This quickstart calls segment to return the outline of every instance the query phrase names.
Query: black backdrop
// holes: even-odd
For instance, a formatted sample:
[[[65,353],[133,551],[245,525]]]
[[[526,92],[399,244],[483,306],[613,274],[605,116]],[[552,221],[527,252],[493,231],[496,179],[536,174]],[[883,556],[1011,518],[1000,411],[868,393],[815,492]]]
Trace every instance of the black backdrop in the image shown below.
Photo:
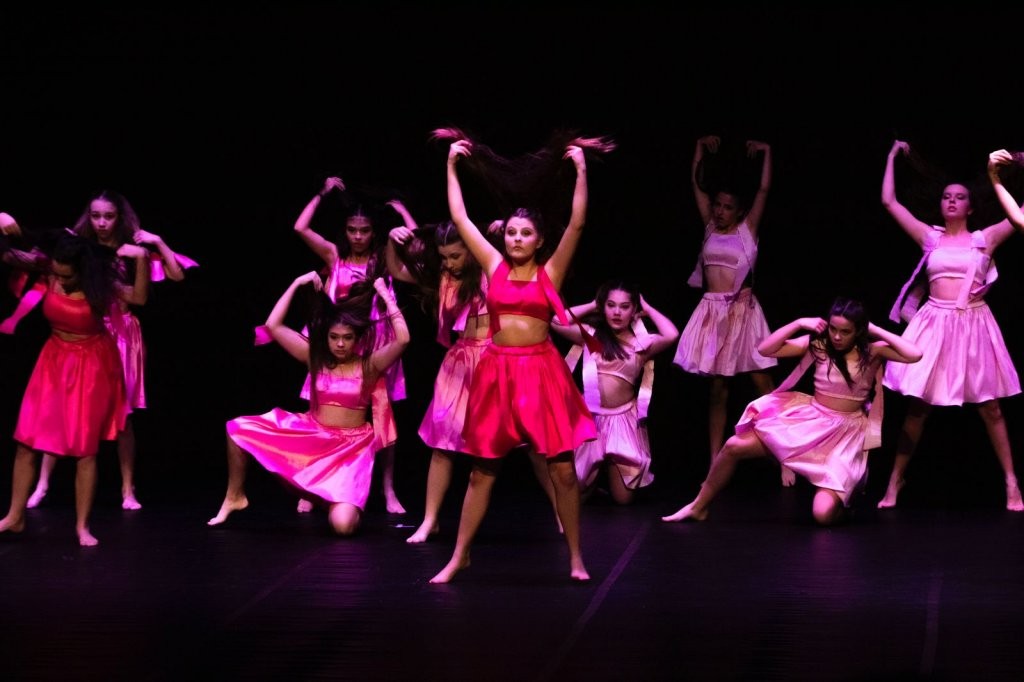
[[[893,138],[898,135],[936,165],[969,178],[983,178],[986,155],[995,148],[1024,149],[1017,105],[1016,13],[1005,11],[799,10],[786,6],[675,10],[592,8],[458,10],[329,2],[254,4],[245,8],[0,10],[0,207],[32,229],[68,225],[97,188],[114,188],[129,197],[146,227],[201,263],[182,283],[160,283],[140,315],[149,352],[149,410],[138,415],[140,487],[165,478],[186,481],[223,480],[223,420],[278,405],[301,410],[297,394],[304,370],[276,347],[253,348],[250,334],[293,276],[320,265],[290,229],[296,216],[327,175],[338,174],[351,183],[396,188],[423,222],[444,218],[444,150],[427,142],[431,128],[458,124],[508,155],[535,148],[558,126],[612,136],[621,146],[605,160],[591,165],[591,206],[587,232],[563,294],[570,304],[584,300],[612,273],[637,279],[649,300],[683,326],[700,293],[684,286],[699,247],[701,226],[687,179],[695,138],[707,134],[767,140],[774,147],[774,181],[763,223],[757,290],[772,327],[801,315],[822,314],[836,293],[860,296],[880,323],[919,253],[878,202],[882,167]],[[706,383],[674,368],[664,356],[658,365],[651,429],[660,486],[692,489],[706,468]],[[428,459],[415,434],[441,354],[430,323],[400,289],[416,337],[405,358],[411,397],[400,405],[399,493],[418,497]],[[956,472],[965,455],[978,464],[977,475],[942,474],[950,485],[1000,485],[979,418],[955,410],[931,427],[931,444]],[[13,337],[0,337],[0,432],[11,433],[22,389],[47,328],[37,311]],[[1015,359],[1024,357],[1015,297],[1020,288],[1021,243],[1015,236],[997,254],[1001,277],[989,298]],[[1017,399],[1003,401],[1017,452],[1024,438]],[[341,208],[328,200],[315,224],[332,230]],[[897,395],[890,403],[887,433],[898,427],[902,406]],[[735,383],[735,409],[751,396],[744,382]],[[913,184],[910,170],[901,165],[898,188]],[[15,305],[10,295],[0,299],[3,314]]]

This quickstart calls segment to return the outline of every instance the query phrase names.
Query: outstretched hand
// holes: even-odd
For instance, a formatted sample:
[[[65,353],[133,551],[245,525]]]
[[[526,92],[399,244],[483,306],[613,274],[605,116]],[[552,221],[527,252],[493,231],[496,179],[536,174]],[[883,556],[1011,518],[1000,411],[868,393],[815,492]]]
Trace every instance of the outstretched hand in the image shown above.
[[[295,283],[298,287],[307,284],[312,284],[315,291],[321,291],[323,288],[323,283],[318,272],[314,271],[311,271],[296,278]]]

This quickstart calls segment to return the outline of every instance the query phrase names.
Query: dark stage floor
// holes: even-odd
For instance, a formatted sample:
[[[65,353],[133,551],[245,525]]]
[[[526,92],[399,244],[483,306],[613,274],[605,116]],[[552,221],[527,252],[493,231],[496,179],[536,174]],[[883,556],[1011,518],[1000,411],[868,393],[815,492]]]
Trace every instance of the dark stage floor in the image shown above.
[[[445,587],[426,583],[450,556],[462,490],[456,485],[446,502],[442,532],[426,545],[406,545],[423,495],[406,494],[407,518],[386,515],[376,488],[362,530],[352,539],[331,536],[323,512],[298,515],[292,497],[261,469],[250,469],[250,507],[216,529],[204,525],[221,501],[222,479],[184,487],[174,480],[148,481],[141,512],[120,511],[116,481],[104,474],[92,526],[101,546],[84,550],[75,543],[69,467],[57,470],[50,497],[30,515],[25,533],[0,539],[0,678],[7,680],[319,680],[779,680],[1017,680],[1024,661],[1024,543],[1020,542],[1024,518],[986,502],[950,508],[911,498],[905,508],[876,512],[872,493],[860,498],[848,523],[832,529],[816,528],[809,516],[810,488],[782,489],[768,461],[751,462],[742,469],[702,524],[666,524],[658,520],[695,491],[647,489],[632,507],[615,507],[600,496],[584,506],[584,547],[592,581],[584,586],[569,582],[565,549],[547,504],[524,463],[508,462],[475,546],[472,566]]]

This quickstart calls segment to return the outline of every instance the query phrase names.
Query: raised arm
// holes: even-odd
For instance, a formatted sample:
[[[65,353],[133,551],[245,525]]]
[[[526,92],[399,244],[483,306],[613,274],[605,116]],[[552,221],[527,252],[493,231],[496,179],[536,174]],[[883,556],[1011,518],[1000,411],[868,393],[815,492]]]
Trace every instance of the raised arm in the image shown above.
[[[1014,163],[1013,155],[1008,150],[996,150],[989,155],[988,167],[988,175],[997,196],[1010,223],[1018,230],[1024,231],[1024,213],[1012,195],[1002,182],[1000,174],[1001,168]]]
[[[293,357],[303,363],[308,365],[309,359],[309,339],[284,324],[287,313],[291,305],[295,292],[298,288],[307,284],[312,284],[315,290],[320,291],[323,285],[318,272],[312,271],[298,277],[291,283],[275,304],[266,321],[265,325],[272,338]]]
[[[160,255],[163,262],[164,271],[168,279],[175,281],[182,281],[185,276],[184,271],[181,267],[173,250],[170,249],[159,235],[140,229],[135,232],[133,238],[136,244],[149,245],[154,246]]]
[[[720,137],[711,135],[701,137],[697,140],[691,167],[691,182],[695,200],[704,226],[710,223],[712,218],[711,209],[711,198],[700,186],[697,176],[699,167],[706,150],[711,153],[716,153],[720,143]]]
[[[877,340],[872,345],[872,352],[888,360],[906,363],[916,363],[924,356],[919,347],[900,336],[869,322],[868,327],[868,334]]]
[[[772,179],[772,172],[771,149],[769,144],[763,142],[750,140],[746,143],[748,156],[754,158],[758,152],[763,153],[762,169],[760,183],[746,216],[746,220],[752,233],[756,238],[759,224],[763,214]]]
[[[551,321],[551,330],[557,333],[564,338],[575,344],[582,344],[584,341],[580,328],[577,324],[571,322],[567,325],[562,325],[556,314]],[[597,301],[592,301],[574,306],[568,309],[571,314],[576,318],[580,318],[592,314],[598,310]]]
[[[377,278],[374,282],[374,287],[379,297],[385,302],[394,337],[391,341],[371,353],[370,362],[375,371],[382,372],[399,359],[410,342],[410,335],[407,324],[394,296],[382,278]]]
[[[393,279],[409,283],[416,283],[415,278],[402,260],[398,257],[396,244],[404,245],[413,238],[413,232],[407,227],[396,227],[391,230],[385,249],[385,260],[388,272]]]
[[[124,258],[133,258],[135,262],[135,277],[132,285],[124,285],[119,288],[120,297],[126,302],[133,305],[143,305],[147,302],[150,280],[149,253],[143,247],[131,244],[124,244],[117,251],[118,256]]]
[[[910,148],[908,143],[896,139],[888,154],[883,177],[881,197],[882,204],[890,214],[911,238],[919,244],[923,244],[926,235],[930,229],[930,226],[914,217],[896,198],[894,173],[894,159],[900,153],[909,153]]]
[[[645,352],[647,356],[651,357],[670,347],[674,346],[679,337],[679,332],[676,326],[669,318],[649,304],[641,294],[640,299],[641,311],[649,317],[654,324],[657,333],[648,336],[649,342]]]
[[[827,322],[822,318],[807,317],[795,320],[777,329],[762,340],[757,349],[761,355],[769,357],[793,357],[802,355],[807,351],[811,337],[810,334],[800,336],[795,339],[791,337],[798,332],[805,331],[815,334],[821,334],[827,327]]]
[[[337,247],[334,243],[324,238],[309,227],[312,219],[321,202],[322,198],[335,189],[345,191],[345,186],[340,177],[328,177],[324,182],[323,188],[312,198],[300,214],[295,223],[294,230],[313,252],[317,254],[327,265],[333,267],[338,257]]]
[[[576,176],[570,220],[553,254],[544,265],[546,271],[556,289],[560,288],[580,240],[586,219],[588,196],[585,155],[582,146],[572,144],[568,146],[563,158],[572,160],[575,166]]]
[[[36,272],[42,272],[49,269],[49,258],[40,250],[36,248],[26,251],[20,249],[10,248],[10,241],[0,244],[0,248],[7,247],[6,250],[0,251],[0,260],[6,264],[16,269]],[[8,213],[0,212],[0,235],[16,239],[22,236],[22,230],[16,220]]]
[[[471,156],[472,146],[468,140],[460,139],[451,143],[447,160],[447,193],[450,214],[462,240],[475,259],[480,263],[488,277],[494,272],[503,258],[502,253],[490,243],[468,216],[457,171],[458,158]]]

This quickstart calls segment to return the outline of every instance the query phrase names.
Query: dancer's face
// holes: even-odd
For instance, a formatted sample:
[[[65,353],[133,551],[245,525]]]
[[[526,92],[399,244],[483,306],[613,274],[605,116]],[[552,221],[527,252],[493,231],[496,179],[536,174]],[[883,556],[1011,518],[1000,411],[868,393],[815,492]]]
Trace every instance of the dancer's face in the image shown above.
[[[507,221],[504,234],[506,253],[515,262],[527,262],[534,258],[543,241],[533,221],[527,218],[513,217]]]
[[[844,317],[836,315],[831,317],[828,324],[828,332],[831,343],[837,352],[844,352],[850,350],[853,346],[856,336],[856,330],[854,325],[851,321]]]
[[[716,195],[712,204],[712,219],[717,229],[726,230],[737,224],[742,217],[742,211],[737,197],[725,192],[718,192]]]
[[[351,360],[355,357],[355,348],[357,341],[357,336],[354,330],[349,325],[341,324],[336,324],[331,327],[328,332],[328,345],[331,352],[338,361],[347,362]]]
[[[75,268],[71,264],[51,261],[51,274],[56,279],[64,293],[70,294],[76,292],[79,288],[78,274]]]
[[[365,255],[370,249],[373,237],[372,227],[368,219],[363,216],[352,216],[346,224],[346,236],[351,248],[351,252],[355,255]]]
[[[458,241],[438,248],[442,268],[450,273],[453,277],[458,278],[461,276],[469,255],[464,243]]]
[[[90,203],[89,218],[93,230],[101,243],[109,242],[113,237],[113,232],[119,216],[116,206],[112,203],[104,199],[95,199]]]
[[[627,292],[620,290],[611,290],[604,305],[604,313],[606,321],[613,331],[619,331],[629,327],[631,325],[636,309],[634,304],[630,296]]]
[[[951,184],[944,189],[941,200],[941,207],[943,218],[947,220],[952,219],[965,219],[971,213],[971,207],[970,192],[964,185],[958,184]]]

